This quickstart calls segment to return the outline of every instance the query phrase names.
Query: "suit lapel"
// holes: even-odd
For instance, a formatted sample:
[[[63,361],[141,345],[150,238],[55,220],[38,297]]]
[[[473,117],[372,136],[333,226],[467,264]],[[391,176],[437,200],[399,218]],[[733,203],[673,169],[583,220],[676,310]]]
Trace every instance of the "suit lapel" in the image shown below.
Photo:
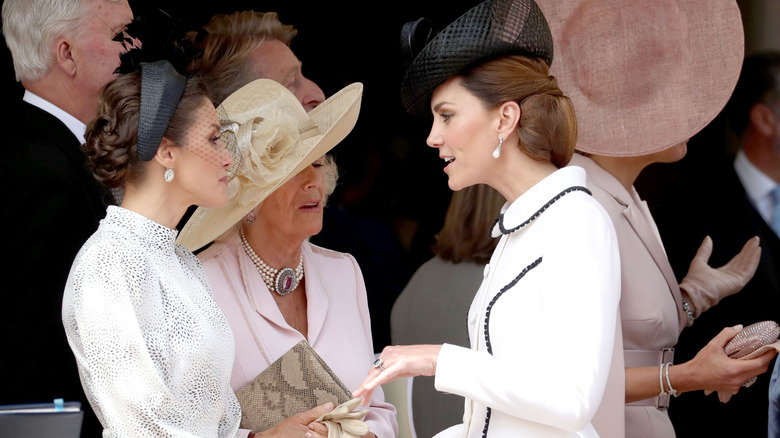
[[[329,303],[328,295],[319,272],[315,263],[308,242],[304,242],[302,248],[304,259],[304,279],[306,287],[307,303],[308,340],[311,345],[315,345],[317,339],[321,332],[328,311]]]
[[[665,278],[678,309],[678,316],[680,327],[685,327],[687,324],[687,318],[684,310],[682,307],[682,298],[678,283],[665,252],[659,239],[653,231],[654,227],[652,223],[648,219],[650,214],[648,209],[643,210],[644,202],[634,199],[634,202],[629,203],[623,211],[624,216],[632,227],[648,251],[657,266]]]
[[[241,272],[241,281],[243,281],[245,289],[248,293],[250,301],[256,313],[283,331],[296,332],[287,323],[268,289],[262,279],[257,269],[242,249],[239,253],[239,261]]]
[[[666,280],[678,310],[678,317],[680,330],[687,325],[687,317],[682,306],[682,299],[678,283],[673,270],[663,247],[660,239],[654,231],[656,227],[648,208],[645,202],[641,200],[633,187],[630,194],[615,177],[595,163],[592,159],[575,154],[570,163],[585,168],[589,178],[589,184],[592,183],[599,187],[612,197],[618,206],[622,208],[622,213],[646,249]]]
[[[768,280],[772,285],[774,290],[780,290],[780,284],[778,278],[778,266],[780,262],[777,258],[780,257],[780,238],[758,212],[735,172],[733,186],[740,189],[735,195],[740,197],[742,201],[745,205],[743,210],[750,213],[748,220],[752,226],[755,235],[758,235],[761,241],[760,244],[762,248],[761,261],[759,268],[764,271]]]

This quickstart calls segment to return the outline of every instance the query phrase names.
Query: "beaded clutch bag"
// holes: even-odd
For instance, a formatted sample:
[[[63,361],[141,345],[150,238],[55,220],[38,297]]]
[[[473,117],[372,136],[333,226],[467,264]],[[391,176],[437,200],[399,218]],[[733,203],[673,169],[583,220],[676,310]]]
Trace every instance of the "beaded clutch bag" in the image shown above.
[[[759,356],[772,349],[780,351],[780,328],[776,322],[770,320],[755,323],[745,327],[724,346],[725,353],[731,358],[748,360]],[[726,404],[730,399],[732,395],[719,392],[718,397],[721,402]],[[748,388],[756,382],[758,376],[754,376],[741,385]],[[710,394],[714,391],[708,390],[704,390],[705,396]]]
[[[329,402],[337,406],[352,399],[351,393],[324,361],[317,354],[306,341],[300,341],[250,382],[236,393],[242,412],[241,428],[250,429],[255,433],[267,430],[291,416]]]
[[[724,348],[727,355],[732,358],[737,359],[743,358],[748,359],[759,355],[763,353],[758,353],[759,348],[772,344],[777,341],[780,334],[780,327],[775,321],[761,321],[745,327],[726,344]]]

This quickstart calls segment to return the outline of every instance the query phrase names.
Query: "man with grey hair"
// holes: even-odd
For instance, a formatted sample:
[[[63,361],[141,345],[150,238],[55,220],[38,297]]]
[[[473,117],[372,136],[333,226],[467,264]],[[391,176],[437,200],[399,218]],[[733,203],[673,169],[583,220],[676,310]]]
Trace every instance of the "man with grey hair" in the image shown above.
[[[113,78],[124,45],[116,38],[132,20],[133,14],[127,0],[4,0],[2,7],[3,34],[12,57],[16,78],[25,89],[23,101],[11,104],[10,116],[5,117],[6,140],[0,152],[0,184],[6,188],[5,212],[2,216],[2,228],[6,230],[6,251],[10,255],[1,267],[5,293],[0,313],[0,333],[4,359],[0,363],[0,374],[6,380],[0,393],[0,404],[36,402],[50,402],[56,398],[81,401],[84,411],[83,436],[100,436],[102,430],[83,393],[73,356],[68,346],[61,321],[62,294],[71,264],[78,250],[96,228],[112,198],[92,177],[80,148],[87,125],[96,114],[100,89]]]

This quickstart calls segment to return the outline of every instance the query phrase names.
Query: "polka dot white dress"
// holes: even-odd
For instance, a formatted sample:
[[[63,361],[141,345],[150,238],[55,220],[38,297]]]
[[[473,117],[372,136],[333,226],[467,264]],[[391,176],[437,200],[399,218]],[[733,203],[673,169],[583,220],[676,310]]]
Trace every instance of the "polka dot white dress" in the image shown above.
[[[82,385],[93,408],[105,429],[103,436],[165,437],[182,436],[213,437],[237,437],[241,413],[239,405],[230,386],[234,354],[233,338],[228,324],[213,299],[200,263],[191,252],[174,243],[177,232],[121,207],[111,206],[96,232],[84,245],[75,259],[65,290],[62,317],[69,343],[77,361]]]

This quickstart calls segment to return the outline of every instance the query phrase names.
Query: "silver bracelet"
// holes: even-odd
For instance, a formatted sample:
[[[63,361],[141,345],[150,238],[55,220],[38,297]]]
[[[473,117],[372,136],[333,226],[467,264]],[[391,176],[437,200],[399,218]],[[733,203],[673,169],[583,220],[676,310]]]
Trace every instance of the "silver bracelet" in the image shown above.
[[[695,318],[693,309],[690,303],[685,297],[686,296],[682,296],[682,304],[683,308],[686,313],[687,317],[687,327],[691,327],[693,325]]]
[[[678,392],[672,387],[669,376],[669,370],[668,372],[669,367],[671,364],[671,362],[669,362],[664,365],[665,369],[665,374],[667,385],[669,390],[668,393],[669,395],[677,397],[678,396]]]
[[[669,392],[666,392],[663,380],[664,372],[663,374],[664,368],[664,364],[661,364],[659,368],[659,378],[661,391],[658,397],[665,397],[669,396]]]

